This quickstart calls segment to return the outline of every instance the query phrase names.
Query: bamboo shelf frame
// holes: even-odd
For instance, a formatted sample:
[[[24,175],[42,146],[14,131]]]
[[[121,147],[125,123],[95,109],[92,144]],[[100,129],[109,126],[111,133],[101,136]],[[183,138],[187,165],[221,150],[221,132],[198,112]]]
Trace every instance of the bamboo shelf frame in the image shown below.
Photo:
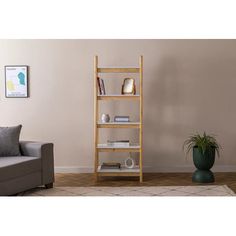
[[[124,67],[120,68],[116,67],[98,67],[98,56],[94,56],[94,148],[95,152],[94,165],[94,170],[96,181],[97,181],[99,176],[138,176],[140,181],[143,182],[143,56],[139,56],[139,67]],[[139,73],[139,95],[118,95],[114,94],[106,95],[98,95],[98,85],[97,78],[99,73]],[[108,101],[117,100],[130,100],[139,102],[139,122],[113,122],[103,123],[99,122],[99,101],[102,100]],[[139,144],[127,147],[112,147],[99,144],[99,128],[132,128],[139,129]],[[101,170],[99,163],[99,152],[135,152],[139,153],[139,166],[132,170],[122,168],[121,170]]]

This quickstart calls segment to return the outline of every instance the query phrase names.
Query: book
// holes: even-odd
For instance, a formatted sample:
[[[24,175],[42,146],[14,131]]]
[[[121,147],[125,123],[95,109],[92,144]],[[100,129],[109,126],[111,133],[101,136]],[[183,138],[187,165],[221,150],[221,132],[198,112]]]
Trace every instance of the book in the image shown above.
[[[128,147],[131,145],[128,143],[114,143],[112,144],[108,144],[108,146],[116,148],[120,148],[125,147],[123,148]]]
[[[117,119],[113,122],[129,122],[129,120],[127,119]]]
[[[111,162],[107,163],[103,162],[101,166],[101,169],[120,169],[121,168],[121,164],[119,163]]]
[[[120,166],[121,164],[117,162],[103,162],[103,164],[101,165],[106,166]]]
[[[106,142],[113,143],[129,143],[129,140],[117,140],[113,141],[109,140]]]
[[[98,76],[97,79],[98,89],[99,95],[102,95],[101,88],[100,78]]]
[[[107,143],[108,146],[119,147],[129,147],[130,145],[129,140],[122,140],[112,141],[108,140]]]
[[[101,83],[102,87],[101,85],[102,94],[105,95],[106,94],[105,90],[105,86],[104,81],[105,80],[101,79]]]
[[[99,77],[97,77],[98,88],[99,94],[100,95],[104,95],[107,93],[105,91],[105,87],[104,80]]]
[[[116,116],[113,118],[120,118],[123,119],[121,118],[127,119],[128,118],[129,120],[129,116]]]
[[[115,122],[129,122],[130,121],[129,116],[115,116],[114,119]]]

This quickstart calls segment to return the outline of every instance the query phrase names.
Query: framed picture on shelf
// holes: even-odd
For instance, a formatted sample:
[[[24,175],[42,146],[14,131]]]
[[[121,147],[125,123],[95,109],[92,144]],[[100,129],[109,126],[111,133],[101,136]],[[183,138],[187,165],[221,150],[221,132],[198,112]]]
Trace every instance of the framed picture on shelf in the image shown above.
[[[122,86],[121,94],[131,94],[135,95],[136,93],[136,91],[135,80],[131,78],[125,78]]]
[[[10,66],[5,66],[5,94],[6,98],[24,98],[28,97],[28,66],[24,65],[8,65]]]

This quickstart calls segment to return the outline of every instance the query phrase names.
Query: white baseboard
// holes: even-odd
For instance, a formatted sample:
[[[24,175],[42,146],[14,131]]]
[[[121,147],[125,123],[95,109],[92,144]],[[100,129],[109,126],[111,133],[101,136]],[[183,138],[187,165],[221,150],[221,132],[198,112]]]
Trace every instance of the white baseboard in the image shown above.
[[[149,172],[156,173],[154,172],[165,173],[171,173],[175,172],[179,173],[188,172],[192,172],[196,169],[192,166],[160,166],[156,167],[148,166],[144,166],[143,171],[151,173]],[[84,166],[80,167],[72,166],[66,166],[62,167],[55,167],[55,172],[58,173],[93,173],[94,169],[91,167]],[[212,169],[213,172],[236,172],[236,165],[215,165]]]

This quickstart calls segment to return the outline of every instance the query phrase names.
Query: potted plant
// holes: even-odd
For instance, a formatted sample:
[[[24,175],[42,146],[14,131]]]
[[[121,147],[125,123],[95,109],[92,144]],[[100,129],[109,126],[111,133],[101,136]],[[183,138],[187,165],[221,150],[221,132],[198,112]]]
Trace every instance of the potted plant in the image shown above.
[[[191,150],[193,153],[193,160],[194,164],[197,169],[193,174],[192,179],[193,182],[206,183],[210,183],[215,181],[214,179],[214,175],[210,170],[214,164],[215,160],[215,155],[216,153],[219,158],[220,154],[219,151],[220,147],[219,143],[217,141],[214,136],[212,136],[208,135],[204,132],[202,136],[198,134],[192,135],[184,142],[183,148],[185,149],[187,155]]]

